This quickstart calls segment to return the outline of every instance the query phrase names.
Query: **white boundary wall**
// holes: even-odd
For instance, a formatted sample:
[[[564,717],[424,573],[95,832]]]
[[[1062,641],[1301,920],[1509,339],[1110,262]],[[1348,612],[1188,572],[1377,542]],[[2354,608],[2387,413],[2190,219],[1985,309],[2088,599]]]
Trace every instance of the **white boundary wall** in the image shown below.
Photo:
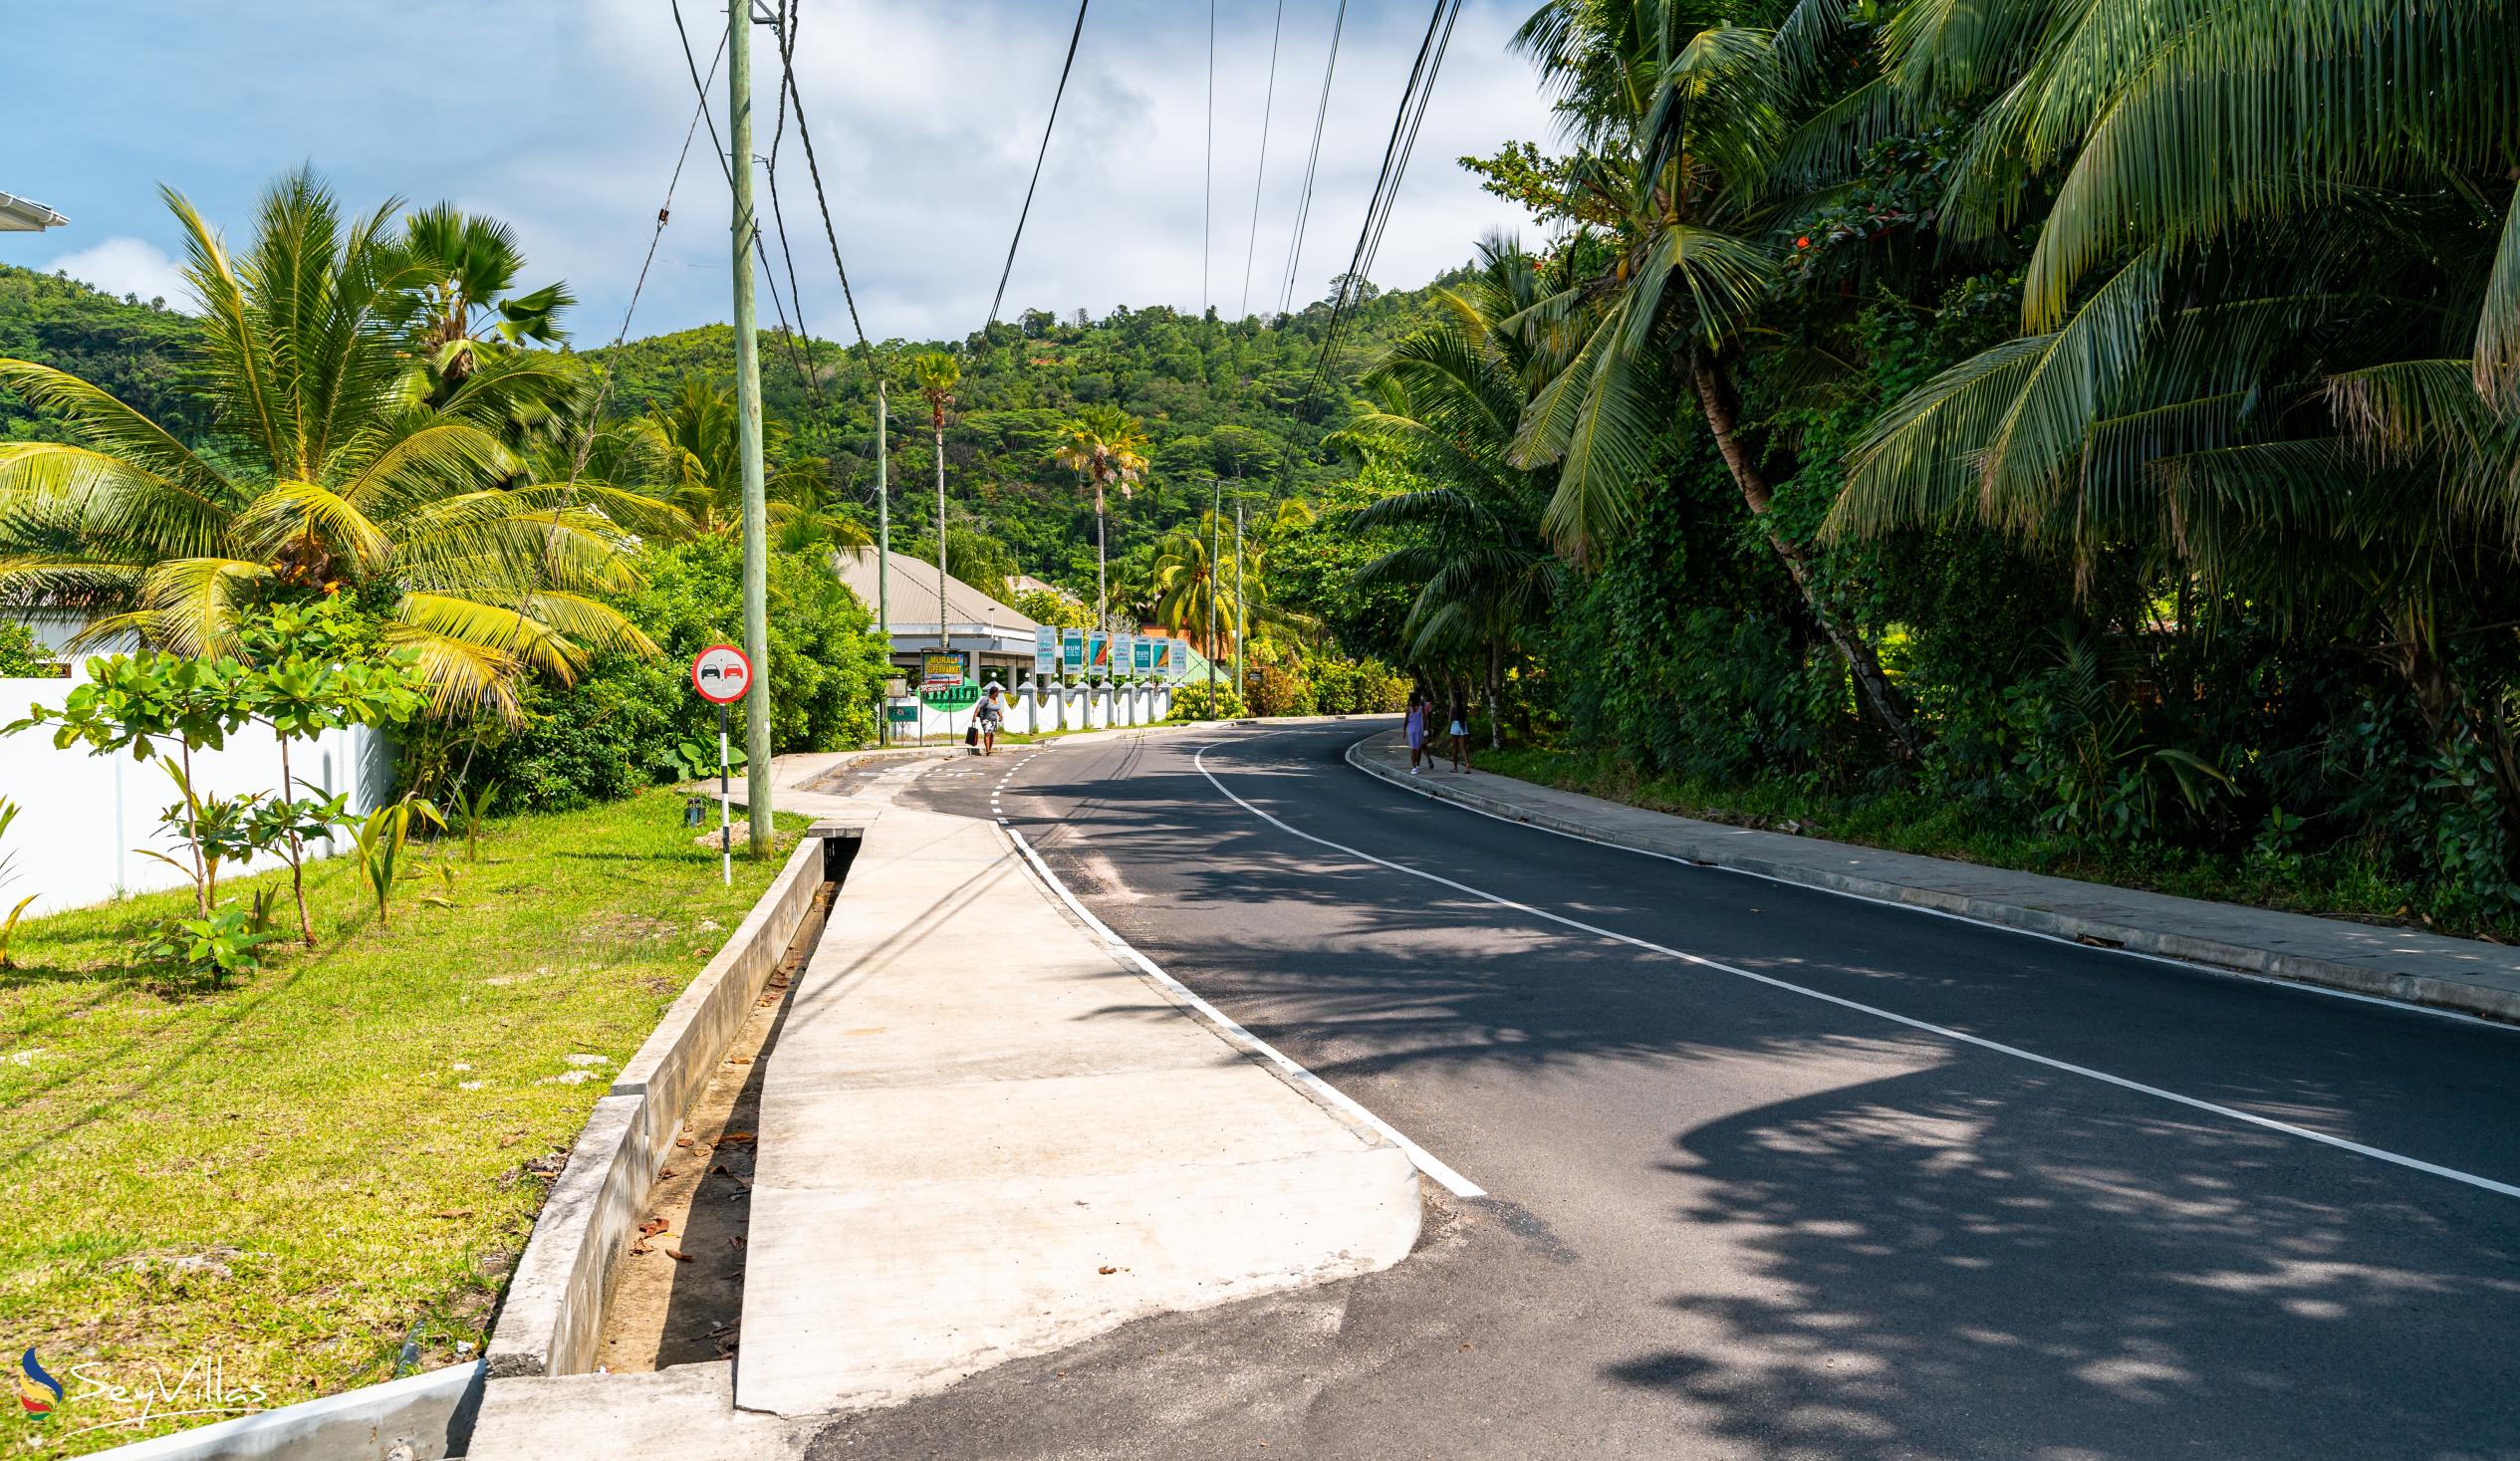
[[[1173,692],[1170,686],[1087,689],[1083,687],[1037,690],[1029,686],[1006,692],[1006,730],[1014,735],[1160,723],[1171,707]],[[906,721],[892,728],[897,741],[921,736],[930,744],[955,742],[964,734],[973,712],[967,709],[948,713],[930,708],[921,703],[916,727]]]
[[[180,841],[157,834],[156,815],[180,796],[160,768],[125,753],[92,757],[85,748],[55,749],[49,729],[33,728],[0,740],[0,794],[24,809],[0,844],[0,856],[15,852],[12,880],[0,886],[0,915],[30,893],[38,896],[29,917],[185,882],[181,872],[137,852],[151,848],[179,857]],[[390,797],[392,749],[381,733],[355,727],[291,747],[292,772],[329,794],[349,792],[351,809],[365,813]],[[225,749],[196,756],[193,775],[196,789],[225,796],[281,789],[279,742],[264,728],[251,725],[229,739]],[[83,679],[0,679],[0,726],[25,718],[31,703],[58,709]],[[318,856],[331,850],[321,841],[309,850]],[[267,857],[243,868],[265,871]]]

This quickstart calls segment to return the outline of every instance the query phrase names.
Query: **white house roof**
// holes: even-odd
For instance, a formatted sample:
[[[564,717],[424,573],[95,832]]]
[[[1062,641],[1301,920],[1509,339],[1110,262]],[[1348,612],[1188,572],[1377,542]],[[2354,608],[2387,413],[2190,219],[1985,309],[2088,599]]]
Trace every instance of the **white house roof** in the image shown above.
[[[67,225],[69,220],[45,205],[5,192],[0,192],[0,231],[35,231]]]

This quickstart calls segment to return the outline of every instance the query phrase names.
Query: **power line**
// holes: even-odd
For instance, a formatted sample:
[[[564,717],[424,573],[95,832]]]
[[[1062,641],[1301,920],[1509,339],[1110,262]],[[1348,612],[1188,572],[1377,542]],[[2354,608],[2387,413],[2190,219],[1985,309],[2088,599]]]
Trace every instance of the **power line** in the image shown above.
[[[1049,118],[1005,263],[984,327],[995,322],[1011,272],[1059,111],[1076,55],[1090,0],[1081,0]]]
[[[786,347],[793,365],[806,384],[809,394],[820,398],[811,373],[797,354],[794,337],[788,326],[786,311],[781,301],[756,219],[740,220],[750,227],[756,257],[761,265]],[[670,6],[686,61],[686,68],[699,99],[701,112],[711,133],[713,146],[732,191],[734,176],[727,149],[716,131],[713,118],[706,116],[707,88],[702,82],[679,10],[679,0],[671,0]],[[748,168],[754,159],[746,158],[745,164]]]
[[[1304,178],[1299,194],[1288,262],[1281,284],[1279,315],[1290,312],[1314,187],[1338,52],[1343,31],[1347,0],[1340,0],[1319,100]]]
[[[793,52],[795,29],[793,14],[797,7],[792,2],[790,20],[782,35],[781,58],[784,95],[794,103],[800,135],[809,162],[809,170],[823,224],[855,332],[862,347],[868,344],[838,243],[822,181],[800,90],[796,87],[793,69]]]
[[[1351,315],[1350,305],[1364,283],[1388,221],[1459,11],[1460,0],[1435,0],[1429,23],[1407,80],[1358,241],[1343,286],[1336,291],[1314,378],[1316,387],[1326,379],[1341,326]]]
[[[1250,227],[1247,236],[1246,264],[1239,313],[1247,318],[1250,279],[1256,246],[1257,228],[1265,171],[1274,94],[1274,81],[1284,9],[1284,0],[1278,0],[1272,38],[1272,47],[1260,139],[1259,163],[1256,174]]]
[[[612,348],[616,356],[625,342],[669,216],[680,175],[706,110],[706,96],[703,88],[660,204],[641,266]],[[616,358],[602,373],[599,389],[588,414],[586,428],[572,462],[568,486],[573,489],[589,460],[603,411],[620,365]],[[724,40],[713,57],[708,79],[712,81],[723,58]]]
[[[802,336],[809,358],[812,348],[812,338],[803,313],[801,290],[798,285],[784,220],[777,180],[779,154],[783,146],[786,118],[786,93],[783,87],[774,126],[773,146],[767,157],[766,174],[773,207],[774,225],[789,283],[789,293],[795,304],[797,334]],[[817,373],[809,368],[805,374],[806,388],[818,415],[826,406]],[[773,289],[774,309],[777,305],[777,295]]]

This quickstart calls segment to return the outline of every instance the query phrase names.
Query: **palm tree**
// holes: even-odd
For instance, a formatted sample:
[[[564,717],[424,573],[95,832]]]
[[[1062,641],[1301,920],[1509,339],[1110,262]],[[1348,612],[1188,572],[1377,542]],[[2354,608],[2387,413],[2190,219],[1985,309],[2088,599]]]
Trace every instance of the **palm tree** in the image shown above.
[[[1569,96],[1587,149],[1576,169],[1569,213],[1608,217],[1608,265],[1533,307],[1528,321],[1562,363],[1526,406],[1510,456],[1516,466],[1557,465],[1558,481],[1541,523],[1561,549],[1583,561],[1630,523],[1668,399],[1688,397],[1711,436],[1747,509],[1871,707],[1903,755],[1913,757],[1923,743],[1904,698],[1816,571],[1807,550],[1772,518],[1773,490],[1742,422],[1735,372],[1778,272],[1766,237],[1772,218],[1770,172],[1792,143],[1784,122],[1786,75],[1773,32],[1701,20],[1688,0],[1555,0],[1526,23],[1516,41]]]
[[[1106,488],[1117,486],[1125,498],[1149,464],[1145,455],[1147,441],[1142,422],[1108,404],[1086,405],[1060,427],[1061,443],[1053,454],[1057,463],[1083,473],[1092,485],[1095,501],[1098,566],[1098,621],[1108,628],[1110,622],[1106,545]]]
[[[2070,561],[2081,581],[2103,560],[2131,555],[2268,612],[2367,645],[2398,673],[2443,755],[2481,747],[2509,828],[2520,835],[2520,751],[2511,714],[2454,670],[2456,642],[2486,631],[2479,585],[2510,581],[2520,502],[2520,194],[2511,187],[2511,132],[2520,109],[2504,75],[2520,20],[2515,0],[2372,10],[2340,0],[2251,0],[2082,15],[2034,26],[2013,0],[2005,30],[2025,38],[1989,63],[1965,37],[1929,38],[1927,74],[1993,74],[1999,96],[1970,134],[1949,203],[1954,230],[2008,234],[2030,198],[2053,196],[2026,270],[2021,334],[1947,370],[1892,405],[1858,444],[1827,532],[1852,539],[1969,518]],[[1934,101],[1915,83],[1908,111]]]
[[[696,536],[718,536],[741,531],[742,471],[735,398],[728,387],[702,379],[686,378],[673,395],[632,422],[639,461],[615,467],[634,473],[686,520],[683,531]],[[766,487],[768,522],[782,528],[812,515],[819,501],[820,459],[781,457],[791,434],[783,422],[765,418],[761,433],[765,455],[776,462]],[[599,466],[591,454],[589,467]]]
[[[1210,559],[1209,545],[1221,528],[1212,514],[1206,514],[1192,527],[1167,534],[1157,545],[1152,565],[1153,619],[1174,634],[1191,638],[1210,659],[1220,657],[1220,645],[1231,641],[1239,599],[1230,563]]]
[[[0,359],[0,382],[62,417],[78,441],[0,444],[0,595],[75,605],[91,612],[87,643],[131,630],[152,646],[191,655],[232,650],[238,616],[264,601],[345,593],[384,614],[386,641],[415,651],[439,714],[480,708],[514,717],[519,679],[536,669],[568,681],[596,649],[655,653],[652,642],[602,599],[635,586],[629,533],[603,509],[617,489],[536,483],[504,436],[520,401],[584,387],[575,363],[540,351],[485,357],[437,402],[415,397],[408,365],[417,341],[406,302],[393,292],[392,203],[346,222],[327,187],[303,169],[283,177],[262,196],[251,249],[236,257],[184,197],[163,193],[186,235],[187,278],[203,311],[195,376],[211,427],[200,451],[91,383],[43,365]]]
[[[1386,461],[1424,485],[1384,497],[1355,515],[1358,528],[1393,532],[1399,543],[1359,571],[1359,583],[1418,585],[1404,627],[1412,660],[1427,666],[1473,664],[1486,686],[1492,743],[1500,746],[1505,655],[1527,631],[1546,624],[1570,575],[1539,528],[1550,490],[1544,474],[1507,465],[1526,392],[1548,365],[1518,323],[1540,299],[1541,280],[1533,262],[1509,241],[1483,241],[1478,270],[1458,287],[1437,291],[1438,323],[1397,341],[1361,382],[1376,403],[1338,438],[1373,459]]]
[[[952,405],[960,374],[959,363],[952,357],[940,352],[927,352],[914,357],[909,365],[915,386],[927,403],[930,412],[936,479],[936,536],[940,650],[950,650],[946,627],[947,533],[942,432],[946,409]]]
[[[399,306],[397,322],[411,331],[409,345],[428,374],[433,399],[461,385],[487,356],[505,348],[566,343],[558,317],[576,301],[564,283],[556,282],[522,295],[511,293],[526,264],[510,227],[494,219],[461,213],[452,203],[443,202],[405,217],[402,238],[387,262]]]

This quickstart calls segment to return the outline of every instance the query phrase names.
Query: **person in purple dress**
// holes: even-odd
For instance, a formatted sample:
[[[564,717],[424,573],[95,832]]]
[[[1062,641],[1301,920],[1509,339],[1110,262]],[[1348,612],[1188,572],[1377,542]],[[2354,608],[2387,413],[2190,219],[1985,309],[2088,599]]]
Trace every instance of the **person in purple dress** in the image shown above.
[[[1405,717],[1405,732],[1410,754],[1409,775],[1421,774],[1423,769],[1421,761],[1425,754],[1427,719],[1431,706],[1421,691],[1411,689]]]

